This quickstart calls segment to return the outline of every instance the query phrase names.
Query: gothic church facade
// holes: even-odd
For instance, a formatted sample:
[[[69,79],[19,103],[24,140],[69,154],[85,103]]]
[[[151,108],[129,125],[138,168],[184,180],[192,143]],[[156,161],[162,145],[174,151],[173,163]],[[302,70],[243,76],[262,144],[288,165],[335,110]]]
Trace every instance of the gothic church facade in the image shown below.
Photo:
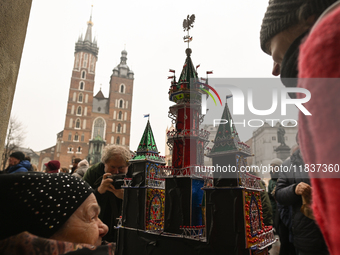
[[[38,168],[40,170],[44,169],[44,164],[51,160],[59,160],[62,167],[70,167],[74,158],[87,159],[91,165],[100,161],[101,153],[104,146],[108,144],[117,144],[128,147],[130,142],[131,115],[134,74],[129,68],[127,64],[127,53],[124,49],[121,53],[120,64],[113,69],[109,84],[109,94],[106,99],[101,90],[94,95],[94,90],[96,66],[98,58],[98,49],[96,38],[92,39],[92,29],[93,23],[91,19],[87,23],[87,29],[84,39],[81,35],[75,45],[74,63],[72,73],[67,104],[64,129],[57,134],[57,141],[55,145],[40,152],[40,156]]]

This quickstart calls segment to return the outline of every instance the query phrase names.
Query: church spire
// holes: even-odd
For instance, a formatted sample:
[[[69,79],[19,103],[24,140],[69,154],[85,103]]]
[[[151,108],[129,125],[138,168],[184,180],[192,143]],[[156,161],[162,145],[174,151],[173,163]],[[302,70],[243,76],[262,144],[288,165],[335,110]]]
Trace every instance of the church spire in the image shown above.
[[[88,41],[92,43],[92,28],[93,24],[92,20],[92,16],[93,4],[91,7],[91,12],[90,19],[87,23],[88,26],[87,29],[85,37],[85,41]]]
[[[87,23],[87,29],[84,40],[83,41],[82,36],[78,38],[75,49],[75,52],[84,51],[89,52],[93,54],[97,57],[98,53],[98,49],[96,40],[94,39],[92,42],[92,28],[93,24],[92,19],[92,10],[93,6],[92,5],[91,12],[91,13],[89,21]]]

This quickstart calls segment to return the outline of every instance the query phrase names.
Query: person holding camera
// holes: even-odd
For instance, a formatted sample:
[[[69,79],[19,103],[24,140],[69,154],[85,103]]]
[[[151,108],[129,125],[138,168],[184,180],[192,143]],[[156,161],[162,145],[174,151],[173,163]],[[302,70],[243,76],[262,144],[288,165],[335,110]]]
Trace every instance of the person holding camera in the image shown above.
[[[122,207],[122,202],[124,195],[124,190],[117,184],[116,177],[118,177],[126,174],[128,169],[131,153],[126,147],[115,145],[109,145],[104,148],[102,156],[101,162],[90,167],[86,172],[83,179],[90,184],[95,191],[94,193],[96,197],[101,210],[99,217],[109,228],[109,233],[103,238],[107,241],[112,242],[116,242],[117,236],[117,232],[114,228],[117,224],[117,218],[120,218]]]

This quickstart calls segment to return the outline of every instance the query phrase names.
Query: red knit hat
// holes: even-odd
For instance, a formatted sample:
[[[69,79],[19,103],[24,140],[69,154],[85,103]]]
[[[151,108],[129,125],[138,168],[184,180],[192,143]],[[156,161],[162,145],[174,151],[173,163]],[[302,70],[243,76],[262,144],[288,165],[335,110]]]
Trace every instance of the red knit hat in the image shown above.
[[[53,171],[54,170],[58,170],[60,167],[60,162],[57,160],[53,160],[49,161],[50,162],[44,164],[48,169]]]

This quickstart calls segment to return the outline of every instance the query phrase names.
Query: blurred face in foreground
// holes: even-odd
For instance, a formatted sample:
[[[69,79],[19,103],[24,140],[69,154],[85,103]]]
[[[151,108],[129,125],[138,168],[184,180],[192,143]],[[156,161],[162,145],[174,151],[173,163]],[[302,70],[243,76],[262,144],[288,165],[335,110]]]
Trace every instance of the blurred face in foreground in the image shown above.
[[[9,157],[9,166],[14,166],[20,163],[20,160],[16,158],[12,157]]]
[[[55,239],[57,240],[78,243],[84,243],[93,245],[97,246],[101,244],[102,240],[102,237],[106,235],[108,231],[108,228],[98,217],[100,210],[100,208],[94,195],[95,194],[91,194],[82,204],[72,215],[60,230],[51,237],[51,239]]]

